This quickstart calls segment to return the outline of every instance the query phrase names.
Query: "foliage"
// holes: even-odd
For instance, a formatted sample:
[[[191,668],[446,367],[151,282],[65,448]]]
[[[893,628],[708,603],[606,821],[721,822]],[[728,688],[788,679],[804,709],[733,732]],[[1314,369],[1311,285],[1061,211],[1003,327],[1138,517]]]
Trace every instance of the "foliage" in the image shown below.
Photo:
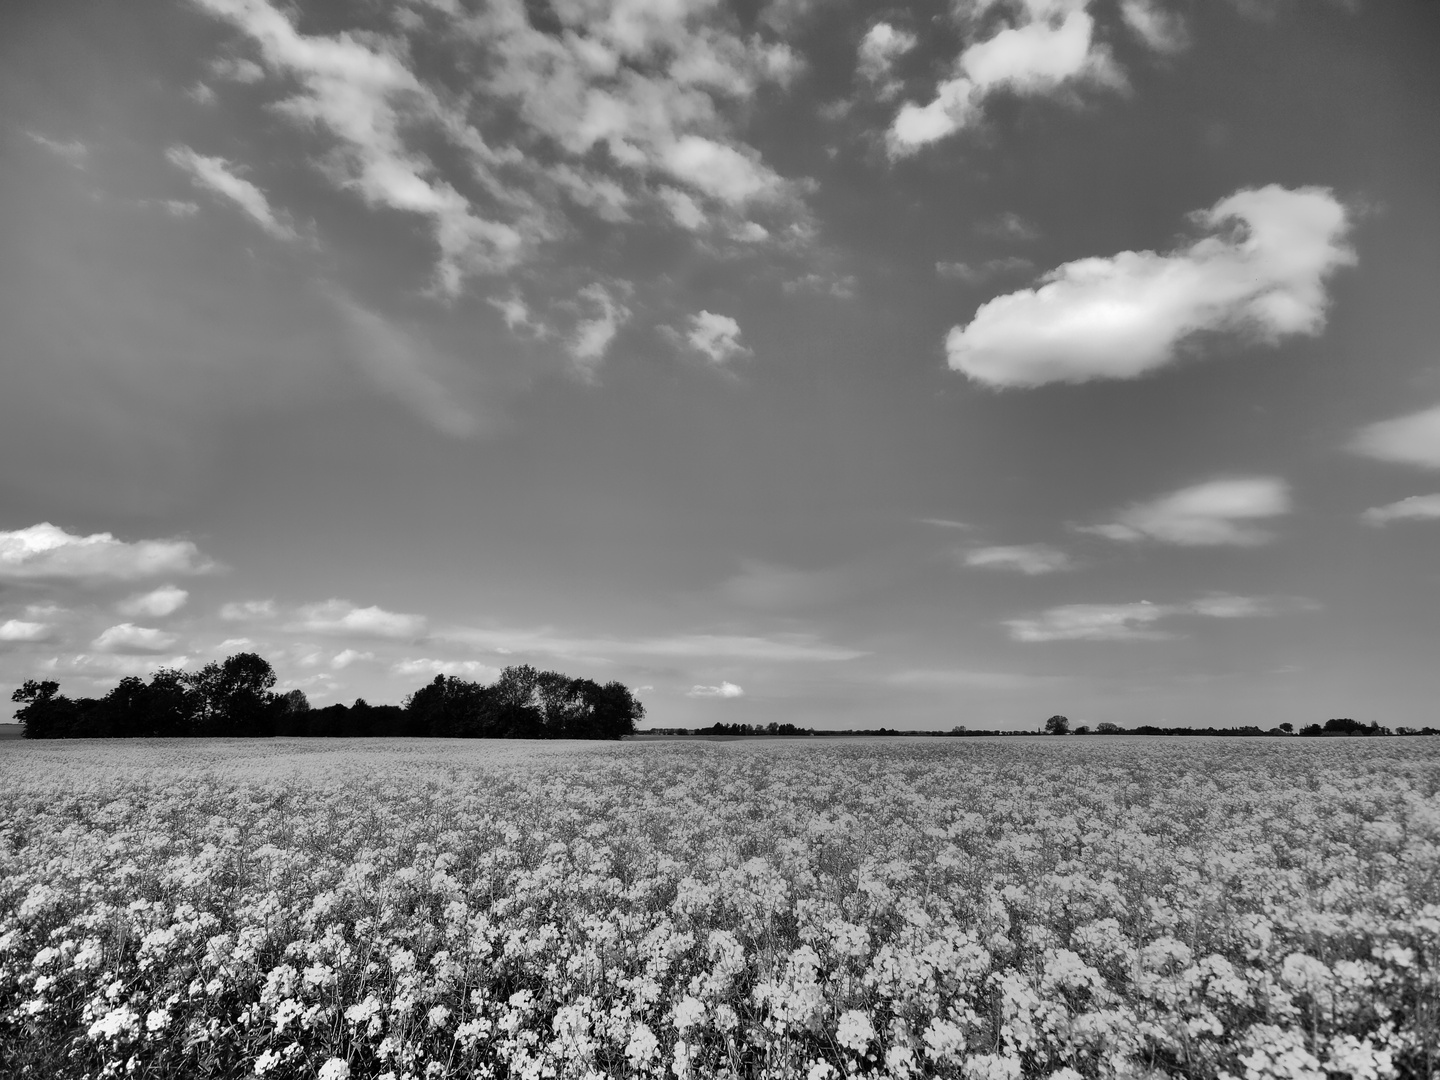
[[[639,1077],[938,1078],[1431,1078],[1440,1053],[1440,746],[1385,740],[1148,742],[1101,740],[843,742],[806,740],[688,744],[366,743],[13,744],[0,759],[0,1054],[6,1077],[297,1078]]]
[[[28,681],[11,695],[22,707],[15,714],[30,739],[227,736],[420,736],[538,738],[619,738],[633,733],[645,707],[619,682],[599,684],[525,666],[507,668],[492,687],[442,675],[409,697],[405,706],[371,706],[360,698],[349,708],[339,704],[313,710],[301,690],[275,695],[276,676],[268,662],[255,653],[240,653],[192,672],[162,669],[147,683],[135,676],[124,678],[105,698],[72,700],[60,694],[57,682]]]
[[[1062,715],[1057,714],[1050,717],[1046,720],[1045,727],[1045,733],[1051,735],[1064,735],[1070,733],[1070,722],[1068,718]]]

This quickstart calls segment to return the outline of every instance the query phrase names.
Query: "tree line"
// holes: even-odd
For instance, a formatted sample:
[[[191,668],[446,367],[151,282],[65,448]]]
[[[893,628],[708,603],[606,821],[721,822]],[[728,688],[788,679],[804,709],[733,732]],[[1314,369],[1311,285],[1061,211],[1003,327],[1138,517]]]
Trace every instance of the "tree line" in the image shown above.
[[[149,678],[127,677],[102,698],[70,698],[60,693],[58,682],[30,680],[11,694],[26,738],[222,737],[407,737],[616,739],[633,734],[645,708],[619,681],[603,684],[525,665],[507,667],[492,685],[441,675],[406,697],[403,704],[373,706],[358,698],[352,706],[338,704],[313,709],[302,690],[275,693],[276,674],[270,664],[256,653],[239,653],[195,671],[161,668]]]

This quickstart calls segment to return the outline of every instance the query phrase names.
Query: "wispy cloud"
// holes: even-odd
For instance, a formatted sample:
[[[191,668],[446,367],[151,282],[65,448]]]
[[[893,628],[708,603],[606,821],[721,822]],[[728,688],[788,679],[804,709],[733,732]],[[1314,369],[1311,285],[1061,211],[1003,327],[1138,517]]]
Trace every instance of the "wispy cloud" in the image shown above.
[[[1314,602],[1293,598],[1255,597],[1215,594],[1186,603],[1157,604],[1147,601],[1113,604],[1075,604],[1053,607],[1037,615],[1005,620],[1011,639],[1028,643],[1063,641],[1163,641],[1176,636],[1175,632],[1154,625],[1163,620],[1181,616],[1221,619],[1253,618],[1314,609]]]
[[[201,155],[189,147],[177,146],[168,150],[166,156],[173,164],[189,173],[196,184],[217,194],[232,202],[274,238],[293,241],[297,236],[296,231],[273,210],[266,195],[256,185],[237,174],[233,165],[224,158]]]
[[[708,698],[731,699],[745,696],[742,686],[723,680],[719,685],[693,685],[686,693],[686,697],[697,698]]]
[[[172,614],[185,604],[189,595],[187,591],[176,586],[167,584],[149,592],[134,595],[123,600],[117,605],[117,609],[122,614],[134,617],[164,617]]]
[[[332,635],[336,634],[399,639],[414,639],[425,635],[427,621],[423,616],[390,612],[377,606],[361,607],[346,600],[333,598],[327,601],[302,606],[297,610],[295,620],[286,628],[296,632]]]
[[[83,168],[88,160],[88,146],[79,140],[56,140],[39,133],[30,131],[25,134],[35,143],[61,158],[67,163],[76,168]]]
[[[627,638],[568,636],[545,630],[453,628],[436,632],[435,637],[498,653],[588,657],[644,657],[747,660],[781,662],[835,662],[853,659],[866,655],[861,651],[831,644],[807,634],[789,634],[770,636],[711,634],[682,634],[666,637]]]
[[[474,394],[461,389],[462,377],[457,365],[418,333],[409,330],[363,306],[339,290],[332,289],[328,292],[349,334],[351,357],[376,387],[399,400],[439,432],[458,438],[472,437],[482,429],[482,419]]]
[[[860,42],[857,55],[857,73],[870,85],[875,96],[882,101],[891,100],[902,92],[903,86],[892,74],[895,63],[918,44],[918,38],[914,33],[898,28],[887,22],[878,22],[870,27]]]
[[[193,542],[175,539],[126,542],[107,532],[88,535],[71,534],[47,522],[18,530],[0,532],[0,580],[41,579],[92,581],[114,580],[125,581],[163,575],[204,573],[216,569],[216,563],[202,555]]]
[[[159,653],[171,649],[177,640],[175,635],[153,628],[142,627],[129,623],[123,623],[106,628],[91,644],[91,648],[104,653]]]
[[[896,672],[886,677],[886,682],[897,686],[943,690],[955,690],[966,689],[999,691],[1024,690],[1066,681],[1065,677],[1012,672],[982,671],[963,669],[910,669]]]
[[[1369,425],[1361,429],[1352,440],[1351,448],[1354,452],[1383,461],[1430,469],[1440,468],[1440,404],[1422,411]]]
[[[941,261],[936,263],[936,272],[940,277],[963,281],[971,285],[980,285],[997,276],[1012,274],[1030,274],[1034,268],[1033,262],[1027,258],[1016,256],[1008,256],[988,260],[978,264],[955,261]]]
[[[466,676],[477,681],[493,681],[500,676],[501,670],[497,667],[470,660],[465,661],[428,658],[409,658],[398,661],[392,665],[392,670],[395,674],[407,677],[445,675]]]
[[[1416,521],[1440,519],[1440,494],[1410,496],[1392,503],[1367,509],[1362,515],[1362,519],[1366,524],[1379,527],[1398,521]]]
[[[1043,276],[1042,285],[1001,296],[982,304],[968,324],[952,328],[945,341],[950,367],[982,383],[998,387],[1032,387],[1048,383],[1135,378],[1175,361],[1181,344],[1204,330],[1246,334],[1271,343],[1292,335],[1316,335],[1324,326],[1328,301],[1325,282],[1337,269],[1356,262],[1345,240],[1350,224],[1346,209],[1326,188],[1289,189],[1272,185],[1237,192],[1192,217],[1212,234],[1173,252],[1129,251],[1067,263]]]
[[[223,604],[219,611],[220,618],[229,621],[244,621],[270,619],[276,615],[277,607],[272,599],[229,602]]]
[[[1073,569],[1073,562],[1064,551],[1046,544],[994,546],[971,549],[964,554],[965,566],[1015,572],[1033,576]]]
[[[1284,481],[1273,476],[1214,480],[1188,487],[1147,502],[1135,504],[1119,512],[1113,521],[1079,529],[1121,542],[1149,540],[1188,546],[1257,546],[1273,540],[1273,533],[1257,524],[1286,514],[1290,508],[1289,490]]]
[[[595,369],[604,356],[619,329],[630,317],[630,310],[615,299],[605,286],[598,283],[583,288],[578,295],[590,313],[579,320],[567,349],[583,375],[592,376]]]

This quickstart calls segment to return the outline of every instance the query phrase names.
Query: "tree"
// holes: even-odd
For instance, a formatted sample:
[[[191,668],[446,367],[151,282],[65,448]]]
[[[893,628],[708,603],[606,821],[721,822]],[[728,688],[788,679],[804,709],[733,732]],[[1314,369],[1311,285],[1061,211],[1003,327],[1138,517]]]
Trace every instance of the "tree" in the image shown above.
[[[271,691],[277,677],[267,661],[255,653],[238,653],[219,663],[212,662],[190,677],[190,685],[198,697],[197,734],[240,736],[271,735],[274,729],[274,696]]]
[[[24,727],[24,738],[52,738],[63,737],[67,732],[63,730],[73,710],[68,699],[59,694],[59,684],[54,681],[27,680],[23,685],[12,692],[11,700],[24,706],[15,712],[15,717]]]
[[[1052,735],[1065,735],[1070,733],[1070,722],[1068,718],[1062,715],[1056,714],[1047,719],[1045,726],[1045,733]]]
[[[1112,722],[1100,722],[1096,728],[1097,734],[1120,734],[1122,729],[1116,724]]]

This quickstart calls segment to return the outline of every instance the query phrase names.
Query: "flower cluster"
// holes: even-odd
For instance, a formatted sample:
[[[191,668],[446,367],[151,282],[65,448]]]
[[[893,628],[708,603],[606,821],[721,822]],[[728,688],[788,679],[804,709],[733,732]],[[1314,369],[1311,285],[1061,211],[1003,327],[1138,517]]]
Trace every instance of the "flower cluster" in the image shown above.
[[[0,1060],[14,1077],[239,1077],[410,1080],[474,1077],[954,1078],[996,1080],[1186,1076],[1232,1080],[1432,1077],[1440,1062],[1440,753],[1414,740],[1230,742],[913,739],[731,743],[515,744],[442,741],[21,744],[0,754]]]

